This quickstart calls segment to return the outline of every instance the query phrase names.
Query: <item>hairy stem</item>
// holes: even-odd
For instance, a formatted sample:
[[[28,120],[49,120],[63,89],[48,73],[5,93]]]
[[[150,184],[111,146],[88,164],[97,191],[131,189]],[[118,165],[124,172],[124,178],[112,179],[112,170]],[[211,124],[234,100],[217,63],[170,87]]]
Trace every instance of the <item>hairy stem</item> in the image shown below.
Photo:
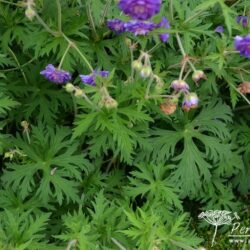
[[[58,34],[57,32],[52,30],[43,20],[36,11],[35,15],[38,21],[44,28],[47,32],[54,36],[57,36]]]
[[[88,67],[91,72],[95,71],[94,70],[93,68],[85,56],[80,50],[75,43],[73,43],[63,32],[62,35],[67,42],[71,44],[71,45],[78,53],[84,61],[85,63]]]
[[[58,68],[60,70],[62,66],[66,56],[69,50],[72,45],[71,43],[68,43],[68,45],[62,57],[59,65]]]
[[[150,77],[147,87],[145,95],[145,99],[149,99],[149,95],[151,86],[153,82],[153,77]]]
[[[0,4],[1,2],[4,3],[16,6],[21,7],[22,7],[21,3],[13,3],[8,1],[2,0],[0,0]]]
[[[176,36],[179,47],[184,58],[188,57],[187,56],[186,52],[185,51],[179,35],[180,34],[176,33]],[[196,69],[191,61],[189,59],[187,60],[189,64],[193,71],[196,71]]]
[[[62,30],[62,16],[61,5],[60,0],[56,0],[57,7],[58,13],[58,30],[61,34]]]
[[[28,81],[26,76],[22,68],[21,69],[21,65],[18,59],[13,51],[12,51],[10,47],[8,47],[8,49],[15,61],[17,65],[17,66],[21,73],[23,77],[26,84],[28,84]]]

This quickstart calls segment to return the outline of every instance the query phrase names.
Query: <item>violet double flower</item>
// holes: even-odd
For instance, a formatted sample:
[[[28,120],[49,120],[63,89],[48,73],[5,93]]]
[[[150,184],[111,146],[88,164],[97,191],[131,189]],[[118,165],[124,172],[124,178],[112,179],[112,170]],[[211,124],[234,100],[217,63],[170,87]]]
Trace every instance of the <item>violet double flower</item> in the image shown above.
[[[71,80],[71,74],[69,72],[62,70],[57,69],[51,64],[50,64],[46,66],[45,70],[41,71],[40,74],[46,78],[48,80],[57,84],[62,84],[66,83]]]
[[[241,55],[247,58],[250,58],[250,35],[248,35],[244,37],[238,36],[235,37],[235,41],[234,46],[235,44],[235,49],[240,52]]]
[[[125,14],[129,15],[132,19],[141,20],[147,20],[149,19],[160,11],[161,5],[161,0],[121,0],[119,3],[119,7]]]
[[[158,24],[148,20],[153,16],[159,12],[161,7],[161,0],[120,0],[119,5],[120,9],[126,14],[130,16],[132,20],[125,22],[119,19],[108,20],[107,25],[110,29],[119,34],[125,32],[130,32],[136,35],[136,36],[141,35],[146,35],[155,29],[159,28],[163,28],[167,29],[170,28],[169,22],[164,16],[161,21],[162,22],[158,23]],[[164,33],[159,35],[162,42],[167,42],[169,35],[168,33]]]
[[[109,76],[109,72],[107,71],[99,71],[95,70],[92,74],[86,75],[80,75],[80,77],[83,83],[88,85],[95,86],[96,86],[96,82],[95,80],[97,76],[99,76],[103,78],[107,77]]]

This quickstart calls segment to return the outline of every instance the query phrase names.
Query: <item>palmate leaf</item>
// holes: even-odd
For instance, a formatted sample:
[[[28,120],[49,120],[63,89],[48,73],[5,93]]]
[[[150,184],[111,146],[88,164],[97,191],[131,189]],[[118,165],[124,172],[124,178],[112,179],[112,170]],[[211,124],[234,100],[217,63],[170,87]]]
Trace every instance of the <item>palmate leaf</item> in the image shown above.
[[[110,111],[103,110],[87,114],[82,114],[78,115],[75,125],[73,136],[75,138],[86,134],[90,139],[88,142],[91,156],[95,157],[97,156],[101,156],[103,152],[106,153],[110,148],[114,153],[114,155],[119,155],[123,161],[126,161],[127,163],[131,163],[134,152],[134,148],[139,144],[140,145],[143,138],[142,132],[136,129],[136,124],[142,124],[148,121],[151,121],[151,118],[146,114],[141,111],[131,110],[134,108],[129,107],[125,108],[121,108],[116,111]]]
[[[164,215],[157,214],[157,212],[149,211],[145,211],[142,209],[138,208],[136,212],[132,211],[124,211],[127,217],[130,225],[127,229],[121,232],[133,240],[135,245],[141,250],[148,249],[154,249],[154,247],[158,247],[160,249],[171,249],[175,250],[180,249],[194,249],[190,247],[197,246],[201,241],[195,234],[187,229],[187,225],[188,223],[186,219],[187,215],[183,213],[180,217],[178,214],[172,214],[171,219],[168,218]]]
[[[6,114],[7,111],[10,110],[18,105],[19,103],[13,100],[9,97],[4,95],[1,93],[0,94],[0,115],[2,115]]]
[[[48,127],[46,128],[40,124],[38,127],[32,127],[31,141],[30,145],[19,136],[12,143],[23,152],[28,157],[23,163],[6,163],[5,173],[2,178],[6,186],[12,186],[13,191],[20,190],[20,194],[23,199],[33,192],[35,196],[47,203],[51,198],[55,198],[58,203],[61,205],[65,197],[67,202],[78,200],[78,187],[82,177],[81,171],[86,171],[90,168],[90,164],[85,160],[81,154],[77,154],[78,143],[70,141],[70,130],[66,128],[61,128],[57,127],[55,130]]]
[[[14,211],[5,210],[0,216],[0,227],[2,232],[0,236],[0,242],[2,242],[6,245],[8,245],[11,247],[9,249],[39,249],[37,248],[31,248],[34,242],[38,248],[42,240],[45,241],[45,235],[44,231],[48,222],[50,214],[48,213],[37,213],[35,214],[30,211],[27,211],[22,213],[18,213]]]
[[[154,149],[152,157],[156,162],[165,162],[171,158],[171,159],[176,165],[172,172],[171,179],[176,185],[182,187],[183,194],[188,195],[197,195],[198,190],[204,185],[209,182],[211,175],[210,171],[213,166],[211,163],[216,163],[220,162],[220,159],[225,159],[230,153],[230,145],[222,142],[227,138],[231,136],[226,124],[232,121],[230,108],[226,105],[219,102],[212,102],[204,107],[202,111],[191,121],[184,126],[176,128],[177,131],[173,130],[159,130],[154,131],[155,139],[153,139],[153,147]],[[176,149],[178,145],[182,145],[179,152]]]
[[[181,203],[178,197],[179,190],[173,186],[170,182],[168,178],[169,168],[163,165],[153,165],[155,164],[147,165],[142,164],[137,166],[137,170],[131,172],[132,177],[129,177],[130,184],[125,188],[125,194],[131,197],[135,198],[139,195],[146,198],[150,201],[155,203],[159,202],[164,204],[168,203],[170,206],[175,207],[181,210],[182,208]]]

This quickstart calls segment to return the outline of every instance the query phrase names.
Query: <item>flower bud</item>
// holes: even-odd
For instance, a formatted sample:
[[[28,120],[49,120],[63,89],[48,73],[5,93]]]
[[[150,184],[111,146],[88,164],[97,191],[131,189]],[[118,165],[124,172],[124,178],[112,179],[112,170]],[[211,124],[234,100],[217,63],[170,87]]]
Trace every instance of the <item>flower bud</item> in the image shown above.
[[[143,67],[140,72],[141,77],[143,78],[147,78],[151,76],[152,72],[152,70],[150,66],[143,66]]]
[[[29,5],[25,11],[25,15],[28,19],[32,21],[36,14],[37,13],[33,10],[32,6],[31,8]]]
[[[171,83],[171,87],[175,90],[179,91],[181,90],[188,91],[189,89],[189,85],[183,80],[175,80]]]
[[[132,68],[138,71],[140,71],[141,70],[143,66],[140,60],[135,60],[134,62],[133,60],[132,67]]]
[[[75,97],[82,97],[84,93],[82,89],[78,88],[76,89],[75,90],[75,94],[74,92]]]
[[[177,107],[178,99],[178,97],[176,102],[176,100],[171,98],[167,98],[164,103],[163,102],[160,106],[160,108],[162,111],[163,112],[168,115],[174,114],[173,113],[176,111]]]
[[[105,98],[103,103],[106,108],[109,109],[117,108],[118,104],[116,100],[109,96],[110,97]]]
[[[250,93],[250,82],[246,82],[246,81],[242,83],[237,87],[237,88],[239,92],[243,94],[247,94]]]
[[[197,108],[199,101],[197,94],[193,92],[194,93],[188,93],[184,98],[182,106],[182,109],[187,112],[191,109]]]
[[[129,47],[131,47],[132,43],[131,39],[127,38],[125,38],[125,44]]]
[[[192,76],[192,80],[195,82],[197,82],[201,79],[207,79],[207,78],[204,72],[200,70],[198,70],[194,72]]]
[[[68,93],[72,93],[75,89],[74,85],[71,83],[67,83],[65,87],[65,89]]]

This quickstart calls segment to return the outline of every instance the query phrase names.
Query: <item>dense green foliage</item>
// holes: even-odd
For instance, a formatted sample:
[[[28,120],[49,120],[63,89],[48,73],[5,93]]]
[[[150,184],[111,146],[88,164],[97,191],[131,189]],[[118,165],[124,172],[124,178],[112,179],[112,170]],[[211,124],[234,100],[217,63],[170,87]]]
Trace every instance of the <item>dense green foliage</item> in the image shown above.
[[[210,247],[210,238],[205,234],[212,228],[198,220],[198,214],[202,211],[212,209],[224,209],[234,212],[247,219],[250,184],[250,131],[249,100],[236,87],[243,81],[250,81],[250,60],[234,52],[233,40],[236,35],[246,35],[250,33],[250,21],[247,28],[234,21],[237,15],[250,14],[250,2],[243,0],[235,1],[213,0],[163,1],[161,12],[153,18],[158,22],[163,15],[170,19],[171,28],[166,31],[171,34],[168,43],[161,43],[157,34],[167,30],[161,29],[155,30],[145,37],[136,36],[126,33],[117,36],[106,27],[106,19],[120,17],[120,12],[114,0],[37,0],[33,6],[38,15],[29,20],[25,15],[26,2],[0,1],[0,155],[1,159],[0,176],[0,249],[7,250],[105,249],[152,250],[197,249],[201,246]],[[170,83],[179,76],[183,59],[176,35],[180,38],[186,53],[195,67],[205,72],[208,80],[201,80],[197,85],[192,79],[192,73],[186,76],[192,92],[197,92],[200,101],[198,107],[185,113],[179,106],[174,114],[167,115],[159,108],[164,99],[160,95],[170,95]],[[67,92],[64,86],[51,83],[39,74],[48,64],[59,65],[70,40],[72,46],[65,56],[62,67],[73,74],[72,83],[80,88],[81,97]],[[154,74],[158,77],[157,83],[148,84],[148,79],[141,78],[139,74],[131,75],[131,61],[138,58],[141,50],[150,52],[150,60]],[[97,78],[97,87],[81,84],[78,74],[90,74],[86,59],[96,69],[103,69],[112,72],[108,78]],[[112,106],[99,105],[103,100],[104,91],[108,91]],[[224,33],[219,34],[213,31],[219,24],[225,27]],[[215,245],[214,249],[233,249],[232,245],[220,247]],[[148,98],[148,89],[154,98]]]

